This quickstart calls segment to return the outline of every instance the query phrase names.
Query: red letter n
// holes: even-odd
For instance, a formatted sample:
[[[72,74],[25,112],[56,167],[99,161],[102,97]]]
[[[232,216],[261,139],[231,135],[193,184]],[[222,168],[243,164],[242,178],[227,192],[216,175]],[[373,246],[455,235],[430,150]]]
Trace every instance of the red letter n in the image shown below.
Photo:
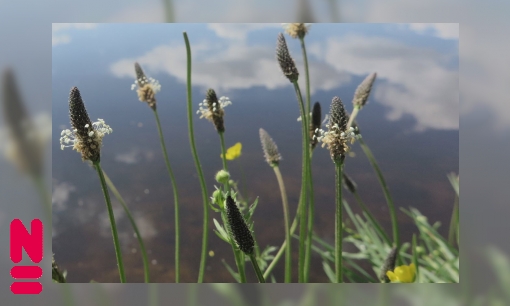
[[[15,218],[10,225],[10,258],[15,263],[19,263],[22,259],[22,249],[23,247],[33,263],[39,263],[43,257],[43,223],[38,219],[31,220],[31,235],[26,229],[21,220]]]

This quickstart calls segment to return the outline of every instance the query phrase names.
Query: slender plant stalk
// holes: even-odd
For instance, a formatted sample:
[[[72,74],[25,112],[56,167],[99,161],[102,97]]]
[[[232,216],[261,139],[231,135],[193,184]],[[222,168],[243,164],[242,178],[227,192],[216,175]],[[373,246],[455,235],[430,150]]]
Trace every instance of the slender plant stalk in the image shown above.
[[[148,285],[149,289],[148,296],[148,305],[151,306],[158,306],[159,304],[159,300],[158,285],[157,283],[153,283]]]
[[[226,150],[224,138],[224,132],[221,132],[220,134],[219,132],[221,144],[222,156],[223,170],[227,171],[228,172],[227,162],[226,155]],[[225,185],[225,191],[230,191],[230,186],[228,181]]]
[[[336,202],[335,225],[335,277],[336,275],[335,283],[343,283],[342,258],[342,242],[343,238],[342,221],[342,181],[343,161],[338,161],[340,162],[335,162],[336,184]]]
[[[457,194],[455,197],[455,201],[451,219],[449,228],[449,232],[448,237],[449,237],[448,242],[452,245],[454,245],[456,240],[456,232],[458,231],[459,217],[459,200]]]
[[[309,137],[308,132],[309,132],[308,117],[304,105],[299,85],[296,80],[293,83],[300,108],[302,127],[303,149],[303,165],[302,174],[301,201],[300,224],[301,222],[299,245],[299,265],[298,282],[304,282],[305,259],[306,222],[306,217],[305,213],[306,209],[306,205],[308,181],[307,177],[309,167],[310,153]]]
[[[259,267],[256,259],[254,253],[248,254],[251,261],[258,279],[259,281],[259,283],[265,283],[265,280],[263,275]]]
[[[313,181],[311,171],[311,158],[310,156],[308,171],[309,195],[310,202],[309,202],[307,231],[306,246],[305,259],[304,282],[308,283],[309,279],[310,269],[311,264],[312,244],[313,228],[315,211],[314,200],[314,192]]]
[[[275,165],[273,169],[277,178],[281,194],[282,199],[283,211],[284,215],[285,235],[285,240],[286,244],[285,249],[285,272],[284,283],[290,283],[292,274],[291,267],[292,256],[291,251],[291,235],[289,225],[290,227],[289,221],[288,202],[287,195],[283,179],[280,171],[279,166]]]
[[[186,32],[183,32],[183,35],[186,47],[187,57],[187,98],[188,126],[190,142],[192,151],[200,182],[202,192],[204,216],[203,223],[203,232],[201,256],[198,279],[198,284],[203,282],[207,252],[209,221],[209,202],[207,189],[199,158],[197,153],[194,136],[193,125],[192,95],[191,82],[191,50],[189,40]]]
[[[199,286],[196,284],[189,284],[190,285],[187,285],[188,290],[187,288],[188,295],[187,293],[188,299],[187,297],[188,302],[188,306],[198,306],[198,290]]]
[[[306,248],[304,262],[304,277],[303,281],[308,283],[311,261],[311,250],[315,208],[314,205],[314,200],[313,179],[311,171],[311,152],[308,161],[307,176],[309,187],[308,227],[307,229]],[[311,107],[310,79],[309,74],[309,68],[304,36],[303,36],[299,38],[300,40],[302,53],[304,61],[305,71],[306,97],[306,110],[307,122],[309,123],[311,119],[310,117]]]
[[[110,198],[108,191],[103,173],[99,161],[94,163],[94,165],[98,173],[100,180],[109,216],[114,244],[120,278],[121,283],[126,283],[126,281],[122,256],[116,225]]]
[[[367,215],[372,224],[383,238],[385,242],[389,245],[391,245],[391,241],[386,233],[365,204],[362,200],[358,192],[356,190],[353,194],[358,204]]]
[[[399,248],[400,244],[398,222],[396,215],[395,207],[383,175],[371,151],[361,137],[359,142],[362,149],[369,160],[370,163],[376,172],[379,181],[384,193],[387,204],[389,208],[392,223],[393,239],[393,246]],[[347,129],[349,129],[359,112],[360,108],[361,107],[355,106],[347,124]],[[399,255],[397,255],[397,260],[400,265],[401,260]],[[396,253],[399,254],[399,252]]]
[[[304,61],[305,68],[305,72],[306,92],[306,98],[307,108],[306,106],[307,113],[306,113],[309,120],[309,116],[311,111],[311,102],[310,87],[309,68],[306,49],[304,39],[304,37],[300,37],[300,40],[303,57]]]
[[[417,243],[417,239],[415,234],[413,234],[412,241],[412,256],[413,254],[412,262],[414,263],[416,270],[415,282],[419,282],[419,267],[418,260]]]
[[[164,138],[162,131],[158,113],[156,109],[154,109],[154,113],[156,121],[161,145],[164,156],[166,166],[170,177],[173,190],[174,202],[175,226],[175,282],[179,284],[180,278],[180,233],[179,214],[178,193],[175,178],[169,160]]]
[[[149,272],[149,263],[146,250],[144,244],[143,240],[135,221],[127,205],[117,189],[104,170],[103,173],[106,183],[108,187],[122,206],[134,230],[141,250],[144,269],[144,283],[150,283]]]
[[[74,302],[71,284],[67,283],[59,285],[62,286],[62,295],[64,303],[64,305],[68,306],[72,306],[75,304]]]
[[[352,113],[349,118],[349,120],[347,124],[347,130],[349,129],[354,121],[354,120],[357,116],[360,109],[359,107],[355,106]]]
[[[267,279],[278,262],[283,255],[285,251],[287,243],[286,239],[280,247],[280,248],[276,255],[275,255],[273,259],[264,272],[264,278]],[[297,228],[298,223],[298,219],[300,215],[300,210],[301,204],[299,204],[297,210],[296,214],[290,227],[290,235],[292,236]]]
[[[172,0],[163,0],[163,2],[165,9],[165,18],[167,23],[171,23],[175,22],[175,19],[173,5]]]
[[[231,236],[232,245],[236,263],[240,277],[243,283],[247,282],[246,281],[246,278],[244,266],[244,259],[240,251],[236,248],[234,242],[233,244],[233,239]],[[226,149],[224,139],[224,134],[225,133],[221,132],[219,133],[220,137],[222,154],[223,170],[227,171],[228,173],[226,154]],[[230,186],[228,182],[225,185],[225,191],[226,193],[230,191]],[[224,224],[228,224],[225,221],[224,219],[224,223]]]
[[[365,143],[361,137],[359,141],[361,147],[375,171],[379,180],[381,186],[383,190],[384,195],[389,208],[392,223],[393,239],[393,246],[398,249],[400,245],[399,235],[398,222],[396,215],[395,207],[383,175],[370,149]],[[400,256],[397,255],[398,260],[400,263]]]
[[[36,186],[38,192],[44,205],[43,204],[43,208],[45,212],[49,224],[51,224],[52,216],[52,208],[51,195],[49,194],[47,189],[44,183],[44,178],[41,174],[40,176],[33,176],[33,180]]]

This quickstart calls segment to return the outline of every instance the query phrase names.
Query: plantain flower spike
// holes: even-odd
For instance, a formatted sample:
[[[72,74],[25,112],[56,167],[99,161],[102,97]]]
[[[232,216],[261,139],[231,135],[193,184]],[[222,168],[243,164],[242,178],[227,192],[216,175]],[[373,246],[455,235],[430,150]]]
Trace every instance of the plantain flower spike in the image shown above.
[[[312,150],[315,148],[318,143],[317,137],[319,136],[318,131],[321,127],[321,107],[319,102],[316,102],[313,107],[312,112],[310,127],[310,136],[311,140],[310,143]]]
[[[272,167],[277,166],[282,158],[280,154],[279,153],[278,148],[276,144],[266,131],[264,129],[260,128],[259,133],[262,146],[265,158],[267,163]]]
[[[100,162],[100,149],[102,145],[102,140],[105,135],[111,133],[112,129],[101,118],[96,122],[91,122],[82,99],[80,92],[76,86],[71,89],[69,100],[70,118],[73,129],[72,131],[68,129],[62,131],[60,141],[62,151],[66,147],[70,147],[82,154],[82,160],[89,160],[95,163]]]
[[[132,84],[131,88],[133,91],[136,87],[139,100],[146,103],[154,110],[156,110],[156,99],[155,94],[161,90],[161,86],[158,81],[153,78],[147,78],[143,70],[137,61],[135,64],[136,81]]]
[[[276,52],[277,60],[284,75],[288,78],[290,82],[294,82],[298,80],[299,74],[294,61],[290,55],[285,39],[284,35],[280,32],[277,39],[277,45]]]
[[[310,27],[310,24],[300,23],[285,23],[283,24],[282,24],[285,30],[285,32],[293,38],[299,38],[301,39],[305,37]]]
[[[383,264],[379,277],[382,280],[387,283],[391,281],[390,280],[387,275],[388,270],[389,271],[393,271],[395,268],[397,250],[394,246],[388,254]]]
[[[372,73],[366,77],[363,81],[357,88],[354,95],[353,101],[353,105],[361,109],[367,102],[372,87],[377,75],[376,73]]]
[[[254,240],[251,232],[246,222],[233,198],[229,195],[226,201],[226,210],[228,226],[232,236],[237,245],[242,252],[248,255],[252,254],[254,249]]]
[[[45,140],[27,112],[20,93],[13,71],[7,68],[3,73],[2,80],[3,104],[6,126],[10,135],[7,145],[7,158],[11,161],[23,172],[35,177],[41,177],[43,170],[44,144]]]
[[[349,151],[348,141],[353,142],[361,137],[361,135],[357,134],[355,128],[350,127],[348,131],[346,127],[348,119],[342,102],[338,97],[334,97],[331,104],[328,122],[326,125],[329,130],[326,132],[318,128],[316,132],[321,135],[316,138],[321,142],[323,147],[326,145],[330,151],[331,158],[335,163],[342,162],[345,158],[345,153]]]
[[[213,89],[209,89],[206,94],[206,98],[204,99],[202,103],[199,103],[199,109],[196,114],[201,113],[201,118],[205,118],[213,123],[218,133],[222,133],[225,131],[224,122],[224,108],[232,103],[228,97],[223,96],[218,100],[216,93]]]

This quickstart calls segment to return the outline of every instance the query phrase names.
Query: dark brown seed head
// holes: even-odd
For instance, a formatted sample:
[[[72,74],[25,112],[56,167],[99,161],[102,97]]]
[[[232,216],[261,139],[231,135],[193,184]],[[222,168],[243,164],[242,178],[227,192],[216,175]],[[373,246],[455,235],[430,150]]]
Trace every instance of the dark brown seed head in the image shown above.
[[[353,102],[354,106],[361,108],[365,105],[367,101],[374,82],[377,75],[376,73],[371,73],[373,74],[368,75],[363,81],[357,88],[354,95]]]
[[[224,111],[221,106],[219,102],[216,94],[213,89],[209,89],[206,94],[206,101],[209,112],[210,117],[205,117],[213,122],[217,131],[222,134],[225,130],[224,123]]]
[[[156,100],[155,95],[156,93],[153,86],[149,81],[140,65],[136,61],[135,65],[136,83],[138,87],[137,92],[140,102],[145,102],[154,110],[156,110]]]
[[[70,120],[76,136],[79,141],[75,145],[76,150],[81,153],[83,160],[90,160],[93,162],[100,162],[100,149],[101,141],[97,136],[96,132],[94,131],[92,123],[89,117],[79,91],[77,87],[72,87],[69,98]]]
[[[235,202],[229,194],[226,201],[226,210],[227,218],[229,229],[233,238],[240,250],[244,253],[248,255],[253,253],[255,243],[251,232],[247,225],[245,220]]]
[[[381,271],[379,277],[380,279],[387,283],[391,280],[387,277],[386,272],[395,270],[395,265],[397,252],[397,248],[393,247],[387,256],[381,269]]]
[[[294,61],[290,55],[285,39],[284,35],[280,32],[277,39],[277,46],[276,50],[277,60],[284,75],[292,82],[297,81],[299,76],[299,74]]]
[[[318,142],[317,136],[318,138],[320,134],[317,130],[321,128],[321,107],[319,102],[316,102],[313,107],[312,114],[312,119],[310,125],[310,139],[311,137],[310,144],[313,150],[316,146]]]
[[[143,86],[144,84],[148,83],[147,77],[146,77],[144,72],[138,62],[135,62],[135,67],[136,79],[138,83],[139,86]]]
[[[281,161],[281,156],[279,153],[277,145],[265,130],[261,128],[259,131],[260,138],[264,154],[266,161],[269,165],[273,167],[279,164],[280,159]]]
[[[335,163],[336,162],[343,161],[345,154],[348,149],[345,139],[341,137],[341,133],[346,131],[347,119],[344,107],[342,102],[339,97],[334,97],[331,104],[330,109],[330,118],[328,126],[329,138],[329,142],[328,147],[330,151],[331,157]]]

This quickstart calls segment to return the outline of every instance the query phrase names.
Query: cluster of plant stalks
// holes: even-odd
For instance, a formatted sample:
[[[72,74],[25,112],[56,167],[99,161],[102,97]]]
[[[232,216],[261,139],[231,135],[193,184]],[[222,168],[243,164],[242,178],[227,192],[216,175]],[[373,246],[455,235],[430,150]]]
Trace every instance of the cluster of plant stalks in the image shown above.
[[[315,251],[323,258],[324,274],[334,283],[349,282],[458,282],[458,249],[453,245],[458,243],[458,203],[456,203],[451,222],[449,240],[442,238],[435,227],[428,224],[426,218],[413,208],[403,211],[417,223],[419,232],[410,243],[401,244],[396,210],[388,186],[372,152],[361,136],[359,127],[355,119],[366,104],[376,78],[376,73],[369,74],[354,92],[352,114],[348,113],[340,96],[332,97],[327,118],[323,123],[320,102],[312,103],[309,68],[305,40],[309,31],[309,24],[286,24],[287,35],[300,41],[304,67],[298,68],[288,48],[284,33],[277,36],[275,65],[279,66],[283,74],[291,83],[300,113],[302,144],[301,187],[295,215],[289,211],[289,200],[279,165],[282,160],[279,148],[268,132],[261,127],[259,133],[263,154],[267,163],[274,171],[281,197],[283,216],[281,223],[285,238],[280,247],[267,246],[262,252],[256,239],[253,218],[259,199],[249,206],[229,172],[228,161],[240,157],[241,143],[227,150],[225,140],[228,125],[225,107],[231,104],[230,98],[224,96],[218,97],[214,89],[208,89],[201,103],[195,103],[192,96],[192,58],[191,47],[187,34],[183,33],[187,58],[187,108],[189,141],[201,188],[203,211],[203,227],[200,260],[196,274],[198,284],[204,281],[209,238],[210,209],[219,215],[213,219],[216,236],[231,246],[235,267],[224,264],[236,282],[247,282],[245,262],[250,260],[258,282],[310,282],[311,259]],[[122,205],[136,234],[141,250],[146,282],[150,282],[147,256],[142,238],[127,205],[113,183],[103,170],[100,163],[102,138],[113,131],[101,118],[96,123],[90,120],[79,90],[75,86],[70,92],[69,105],[72,130],[62,130],[61,148],[68,146],[79,152],[83,160],[90,162],[97,172],[109,214],[120,281],[126,282],[121,249],[109,194],[109,189]],[[312,166],[313,152],[320,147],[328,149],[332,160],[331,171],[335,173],[335,213],[334,243],[330,245],[314,233],[315,199]],[[347,154],[356,141],[360,145],[376,174],[388,206],[393,232],[388,234],[363,201],[357,190],[357,184],[344,172],[344,166],[348,161]],[[175,283],[180,281],[180,217],[178,191],[160,121],[156,96],[161,87],[158,81],[147,76],[139,63],[134,63],[136,78],[134,86],[139,100],[145,103],[154,114],[157,130],[174,200],[164,204],[173,205],[175,212]],[[218,169],[215,179],[219,186],[209,195],[196,146],[193,119],[195,113],[210,121],[217,132],[221,149],[222,169]],[[353,195],[363,212],[361,216],[353,213],[343,194],[343,187]],[[284,276],[279,280],[272,271],[280,262],[284,268]],[[344,252],[344,243],[351,243],[360,251],[356,253]],[[373,271],[366,271],[358,260],[367,260]],[[450,180],[456,189],[458,199],[458,177],[451,175]],[[292,245],[297,245],[297,261],[293,261]],[[304,74],[304,96],[298,83]],[[65,279],[57,274],[59,280]]]

